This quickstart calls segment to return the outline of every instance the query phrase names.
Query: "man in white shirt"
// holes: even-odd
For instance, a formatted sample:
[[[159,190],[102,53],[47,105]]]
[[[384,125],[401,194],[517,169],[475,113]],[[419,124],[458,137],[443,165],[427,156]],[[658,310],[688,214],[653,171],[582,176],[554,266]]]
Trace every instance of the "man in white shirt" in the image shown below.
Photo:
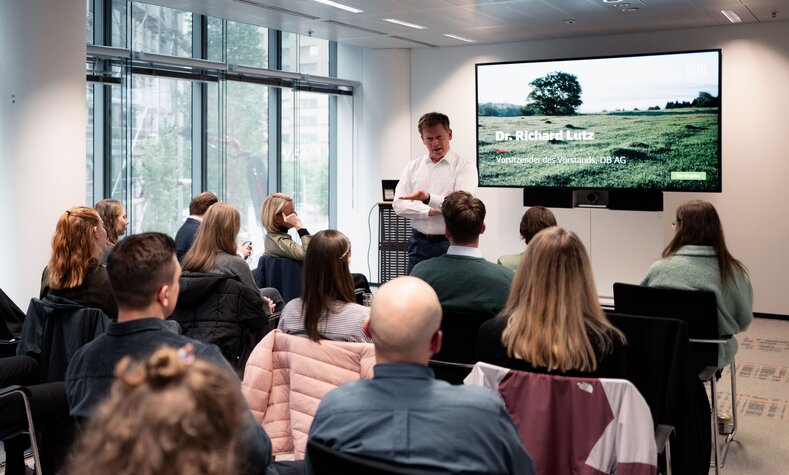
[[[474,161],[461,158],[457,153],[450,151],[450,143],[452,136],[448,116],[437,112],[423,114],[418,123],[418,129],[423,143],[429,152],[425,155],[410,161],[403,171],[395,192],[396,199],[393,204],[394,211],[399,215],[410,219],[413,232],[408,244],[408,274],[418,262],[445,254],[449,246],[449,242],[444,234],[445,224],[440,210],[445,196],[454,191],[466,191],[472,194],[476,193],[478,181],[476,165]]]

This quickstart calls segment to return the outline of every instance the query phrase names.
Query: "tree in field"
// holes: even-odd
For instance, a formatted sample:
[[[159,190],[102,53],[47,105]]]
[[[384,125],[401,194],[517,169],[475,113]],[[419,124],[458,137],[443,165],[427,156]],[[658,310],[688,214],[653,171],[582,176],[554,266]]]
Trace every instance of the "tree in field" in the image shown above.
[[[694,100],[692,104],[695,107],[705,108],[710,107],[715,107],[719,106],[719,101],[718,97],[712,96],[710,93],[701,91],[698,95]]]
[[[582,104],[581,96],[582,88],[576,76],[568,73],[560,72],[552,72],[529,83],[533,88],[528,97],[531,102],[526,106],[538,111],[541,115],[574,115],[578,107]]]

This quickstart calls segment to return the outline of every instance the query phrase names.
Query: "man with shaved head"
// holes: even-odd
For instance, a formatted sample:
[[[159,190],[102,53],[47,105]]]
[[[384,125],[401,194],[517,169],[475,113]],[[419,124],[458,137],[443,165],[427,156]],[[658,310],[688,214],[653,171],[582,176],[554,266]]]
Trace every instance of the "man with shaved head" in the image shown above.
[[[422,280],[412,277],[402,277],[384,284],[374,295],[370,316],[364,325],[375,346],[377,363],[374,369],[374,378],[348,383],[328,393],[321,402],[310,429],[310,439],[339,451],[427,471],[435,470],[441,473],[519,474],[529,475],[535,473],[534,467],[503,404],[490,390],[480,387],[454,386],[435,379],[428,363],[431,356],[440,350],[442,335],[440,330],[441,306],[433,289]],[[306,474],[313,473],[308,453]]]

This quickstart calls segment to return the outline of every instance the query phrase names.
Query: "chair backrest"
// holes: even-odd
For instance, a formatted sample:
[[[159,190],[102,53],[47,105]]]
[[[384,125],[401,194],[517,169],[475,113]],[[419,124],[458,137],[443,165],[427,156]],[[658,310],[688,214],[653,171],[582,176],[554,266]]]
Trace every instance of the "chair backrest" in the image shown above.
[[[433,356],[433,360],[456,363],[474,364],[476,360],[476,342],[479,329],[484,322],[494,317],[494,315],[486,312],[477,312],[466,310],[444,308],[440,327],[443,334],[441,351]]]
[[[183,335],[205,343],[214,344],[218,347],[228,361],[237,371],[242,372],[252,350],[268,331],[268,325],[264,311],[264,305],[259,293],[243,284],[236,276],[211,273],[183,272],[179,281],[180,285],[179,298],[175,309],[169,320],[179,323]]]
[[[24,322],[20,345],[17,350],[17,355],[27,355],[39,360],[40,379],[42,383],[64,381],[67,366],[74,354],[83,346],[105,332],[106,327],[111,320],[98,308],[83,307],[76,303],[64,298],[49,294],[43,299],[32,298]]]
[[[285,303],[296,298],[301,296],[302,286],[302,274],[303,262],[287,258],[263,255],[259,260],[257,268],[253,272],[257,284],[259,288],[268,287],[276,288],[280,293]]]
[[[308,462],[311,466],[312,472],[316,475],[332,475],[340,473],[347,475],[421,475],[435,473],[447,473],[433,468],[407,466],[338,451],[313,440],[309,440],[307,444]]]
[[[624,333],[628,344],[628,359],[625,377],[635,385],[648,404],[655,424],[663,424],[675,427],[676,431],[672,449],[672,464],[675,468],[675,473],[701,473],[709,469],[709,450],[704,451],[704,443],[709,441],[709,407],[704,389],[691,366],[691,356],[687,325],[681,320],[628,315],[611,312],[606,312],[610,322]]]
[[[629,381],[618,379],[567,377],[518,371],[478,362],[465,383],[491,388],[502,397],[524,445],[534,462],[538,474],[578,473],[655,473],[657,458],[653,423],[648,406],[635,387]]]
[[[454,385],[461,385],[473,368],[473,364],[455,363],[431,359],[428,364],[433,371],[436,379],[446,381]]]
[[[718,314],[716,298],[714,292],[650,287],[621,283],[615,283],[613,287],[614,293],[614,306],[617,313],[650,317],[658,317],[679,319],[687,324],[689,339],[718,340],[721,336],[718,329]],[[701,371],[705,366],[718,366],[718,345],[712,344],[692,345],[693,363],[696,372]]]

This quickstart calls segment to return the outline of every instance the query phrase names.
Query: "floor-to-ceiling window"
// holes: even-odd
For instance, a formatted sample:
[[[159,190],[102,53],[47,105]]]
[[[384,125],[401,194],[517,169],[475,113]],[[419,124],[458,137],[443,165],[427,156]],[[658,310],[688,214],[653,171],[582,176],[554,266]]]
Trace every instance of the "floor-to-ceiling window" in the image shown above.
[[[270,193],[278,190],[292,195],[305,223],[314,231],[331,226],[332,205],[330,168],[333,159],[331,135],[332,94],[352,94],[352,86],[340,87],[321,78],[331,76],[331,45],[329,41],[137,2],[121,0],[87,0],[86,38],[88,43],[88,76],[94,78],[85,91],[88,116],[86,175],[90,177],[85,197],[90,204],[106,196],[124,201],[130,214],[130,232],[155,230],[173,235],[188,213],[188,202],[197,191],[210,190],[238,208],[243,219],[240,240],[250,239],[261,252],[263,232],[258,218],[261,201]]]

